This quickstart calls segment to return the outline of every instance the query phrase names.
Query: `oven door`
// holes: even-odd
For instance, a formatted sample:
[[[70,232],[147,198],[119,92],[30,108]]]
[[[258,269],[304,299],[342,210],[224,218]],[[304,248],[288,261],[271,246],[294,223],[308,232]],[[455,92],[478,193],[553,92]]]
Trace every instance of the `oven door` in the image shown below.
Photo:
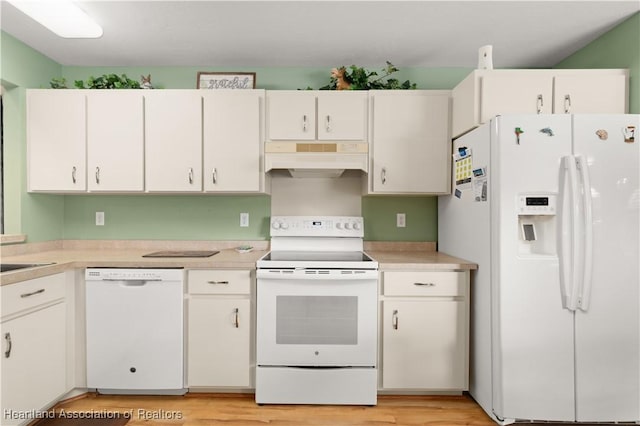
[[[375,367],[377,342],[377,292],[378,272],[374,270],[288,270],[258,269],[257,274],[257,366],[295,366],[328,367],[332,366]]]

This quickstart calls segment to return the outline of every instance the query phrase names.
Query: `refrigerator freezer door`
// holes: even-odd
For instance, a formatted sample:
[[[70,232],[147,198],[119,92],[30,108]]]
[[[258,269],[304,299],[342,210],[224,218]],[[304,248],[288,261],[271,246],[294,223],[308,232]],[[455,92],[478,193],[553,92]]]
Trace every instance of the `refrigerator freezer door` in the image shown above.
[[[583,296],[590,300],[586,311],[578,310],[576,314],[576,405],[577,421],[593,422],[602,421],[634,422],[640,420],[640,271],[638,265],[640,224],[640,142],[637,137],[631,142],[630,126],[635,126],[636,137],[640,123],[640,115],[579,115],[573,117],[574,154],[586,158],[591,185],[588,195],[592,197],[593,262],[591,293]]]
[[[487,201],[476,201],[472,188],[460,188],[456,186],[456,166],[452,167],[452,189],[454,195],[438,197],[438,250],[445,253],[452,254],[476,263],[480,267],[472,273],[471,298],[473,305],[470,324],[470,359],[473,365],[469,372],[469,391],[486,412],[491,416],[492,404],[491,361],[491,297],[490,238],[491,234],[490,221],[490,206],[493,195],[491,188],[492,180],[490,161],[490,127],[488,123],[454,140],[453,150],[458,153],[461,148],[471,149],[474,167],[485,167],[487,172],[488,190],[486,194]]]
[[[558,192],[561,158],[571,154],[571,117],[558,115],[501,116],[493,120],[491,147],[491,168],[488,172],[492,179],[493,201],[491,216],[492,238],[493,369],[493,410],[498,418],[561,421],[575,420],[574,401],[574,377],[573,312],[563,309],[559,278],[559,264],[555,232],[558,218],[554,215],[519,214],[518,204],[524,194],[544,196],[555,197]],[[527,241],[522,236],[521,225],[537,222],[537,241]]]

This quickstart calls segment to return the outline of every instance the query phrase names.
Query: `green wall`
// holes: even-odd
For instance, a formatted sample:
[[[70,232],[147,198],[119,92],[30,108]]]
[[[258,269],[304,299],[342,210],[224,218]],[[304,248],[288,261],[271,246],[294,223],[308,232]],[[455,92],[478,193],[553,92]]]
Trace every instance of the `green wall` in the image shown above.
[[[3,154],[4,174],[5,234],[27,234],[32,241],[55,240],[63,237],[64,197],[60,195],[39,195],[27,193],[26,162],[25,107],[25,88],[46,86],[52,76],[60,75],[61,71],[60,65],[25,45],[4,32],[0,32],[1,56],[0,77],[6,90],[3,96],[3,126],[4,150]]]
[[[270,214],[270,200],[269,196],[222,197],[213,195],[172,197],[168,196],[128,196],[114,197],[73,195],[65,198],[64,238],[70,239],[268,239],[268,218]],[[151,74],[153,87],[168,89],[196,88],[197,71],[255,71],[257,75],[257,88],[278,90],[289,89],[319,88],[329,82],[329,71],[334,65],[323,68],[253,68],[215,69],[198,67],[63,67],[62,73],[70,88],[75,80],[82,80],[107,73],[125,74],[129,77],[137,79],[142,75]],[[434,241],[437,237],[437,197],[363,197],[362,212],[365,219],[367,232],[365,237],[369,240]],[[432,89],[451,89],[471,71],[461,68],[441,69],[409,69],[400,71],[398,78],[415,82],[419,88]],[[238,226],[239,212],[249,212],[251,225],[247,230]],[[395,228],[395,215],[398,211],[407,214],[407,228]],[[106,223],[104,227],[94,226],[95,211],[105,211]],[[154,215],[148,220],[148,214]]]
[[[553,68],[628,68],[630,75],[629,94],[629,113],[640,113],[640,12],[636,14],[600,37],[582,49],[573,54],[558,64]]]
[[[5,105],[5,215],[6,233],[27,233],[29,242],[59,239],[264,239],[268,238],[267,220],[270,215],[270,196],[170,195],[67,195],[27,194],[26,186],[25,88],[46,88],[51,77],[66,77],[69,87],[73,87],[73,81],[112,72],[139,79],[141,75],[151,74],[154,86],[158,88],[195,88],[197,71],[256,71],[257,87],[267,89],[292,89],[317,88],[328,83],[329,70],[335,66],[348,64],[332,64],[319,68],[265,68],[159,67],[73,67],[61,66],[3,32],[0,36],[1,50],[0,77],[8,90],[3,98]],[[437,240],[437,197],[363,197],[362,210],[367,224],[365,239],[370,240],[431,241]],[[631,18],[558,64],[556,68],[629,68],[631,75],[630,110],[640,114],[640,13]],[[451,89],[470,72],[468,68],[437,68],[433,69],[403,69],[398,75],[399,80],[409,79],[423,89]],[[238,222],[239,212],[250,212],[250,228],[239,228]],[[395,215],[399,211],[407,214],[407,228],[395,228]],[[105,211],[106,223],[104,227],[94,226],[95,211]],[[383,65],[364,65],[372,70]]]
[[[30,242],[63,239],[162,239],[247,240],[268,238],[268,219],[270,215],[270,196],[170,195],[70,195],[27,194],[26,189],[25,88],[47,88],[51,77],[64,77],[72,88],[74,80],[82,80],[107,73],[127,74],[131,78],[137,79],[142,75],[151,74],[154,86],[158,88],[195,88],[197,71],[255,71],[257,75],[257,87],[267,89],[291,89],[318,88],[328,83],[330,69],[339,64],[334,64],[321,68],[270,68],[232,69],[201,67],[68,67],[59,65],[5,33],[1,33],[2,49],[2,77],[12,88],[5,97],[6,222],[6,233],[26,233]],[[437,237],[437,199],[433,197],[363,197],[363,215],[367,222],[367,240],[435,241]],[[461,68],[403,69],[397,78],[410,80],[425,89],[450,89],[471,71]],[[403,211],[407,216],[407,228],[395,228],[395,215]],[[239,212],[250,212],[250,227],[239,228]],[[95,226],[95,211],[105,211],[105,226]]]

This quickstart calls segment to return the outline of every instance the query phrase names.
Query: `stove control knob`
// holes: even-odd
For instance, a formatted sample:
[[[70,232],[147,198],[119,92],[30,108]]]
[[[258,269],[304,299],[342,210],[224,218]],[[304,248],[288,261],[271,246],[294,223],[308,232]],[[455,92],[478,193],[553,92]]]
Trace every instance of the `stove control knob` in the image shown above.
[[[275,229],[280,229],[281,225],[280,222],[274,221],[272,224],[272,228]]]
[[[352,224],[348,222],[345,225],[345,229],[349,230],[352,229]]]
[[[289,228],[289,226],[287,222],[282,222],[280,225],[281,229],[285,230]]]
[[[340,230],[341,229],[343,229],[343,224],[341,222],[337,222],[336,224],[336,228]]]
[[[356,230],[360,230],[361,228],[361,224],[357,222],[356,221],[353,225],[353,228]]]

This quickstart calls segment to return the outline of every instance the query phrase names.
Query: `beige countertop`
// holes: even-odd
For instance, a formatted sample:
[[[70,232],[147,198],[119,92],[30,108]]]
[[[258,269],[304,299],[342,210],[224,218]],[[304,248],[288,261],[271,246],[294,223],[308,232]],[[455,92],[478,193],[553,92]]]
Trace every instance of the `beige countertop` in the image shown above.
[[[148,267],[171,267],[201,269],[255,269],[256,261],[268,252],[267,242],[255,242],[253,251],[246,253],[238,253],[233,247],[241,244],[235,242],[190,244],[186,242],[171,243],[171,242],[145,244],[144,242],[100,242],[66,241],[35,245],[27,249],[20,247],[2,247],[2,263],[53,263],[50,265],[2,273],[0,275],[0,284],[4,285],[41,277],[77,268],[96,267]],[[404,245],[365,246],[367,253],[379,262],[379,270],[463,270],[476,269],[478,265],[420,246]],[[187,250],[219,250],[219,254],[204,258],[146,258],[142,256],[153,251],[164,250]]]
[[[55,263],[45,266],[1,273],[0,278],[0,284],[4,285],[57,273],[72,269],[91,267],[144,267],[151,268],[156,267],[165,268],[170,267],[200,269],[254,269],[258,259],[268,252],[265,250],[256,250],[246,253],[239,253],[233,249],[219,249],[219,253],[210,257],[200,258],[146,258],[141,256],[158,250],[134,248],[121,249],[105,248],[77,249],[64,248],[9,256],[2,255],[2,263]]]
[[[379,262],[379,270],[383,271],[388,270],[473,270],[477,269],[477,264],[451,256],[441,252],[431,251],[383,251],[373,250],[366,253]]]

